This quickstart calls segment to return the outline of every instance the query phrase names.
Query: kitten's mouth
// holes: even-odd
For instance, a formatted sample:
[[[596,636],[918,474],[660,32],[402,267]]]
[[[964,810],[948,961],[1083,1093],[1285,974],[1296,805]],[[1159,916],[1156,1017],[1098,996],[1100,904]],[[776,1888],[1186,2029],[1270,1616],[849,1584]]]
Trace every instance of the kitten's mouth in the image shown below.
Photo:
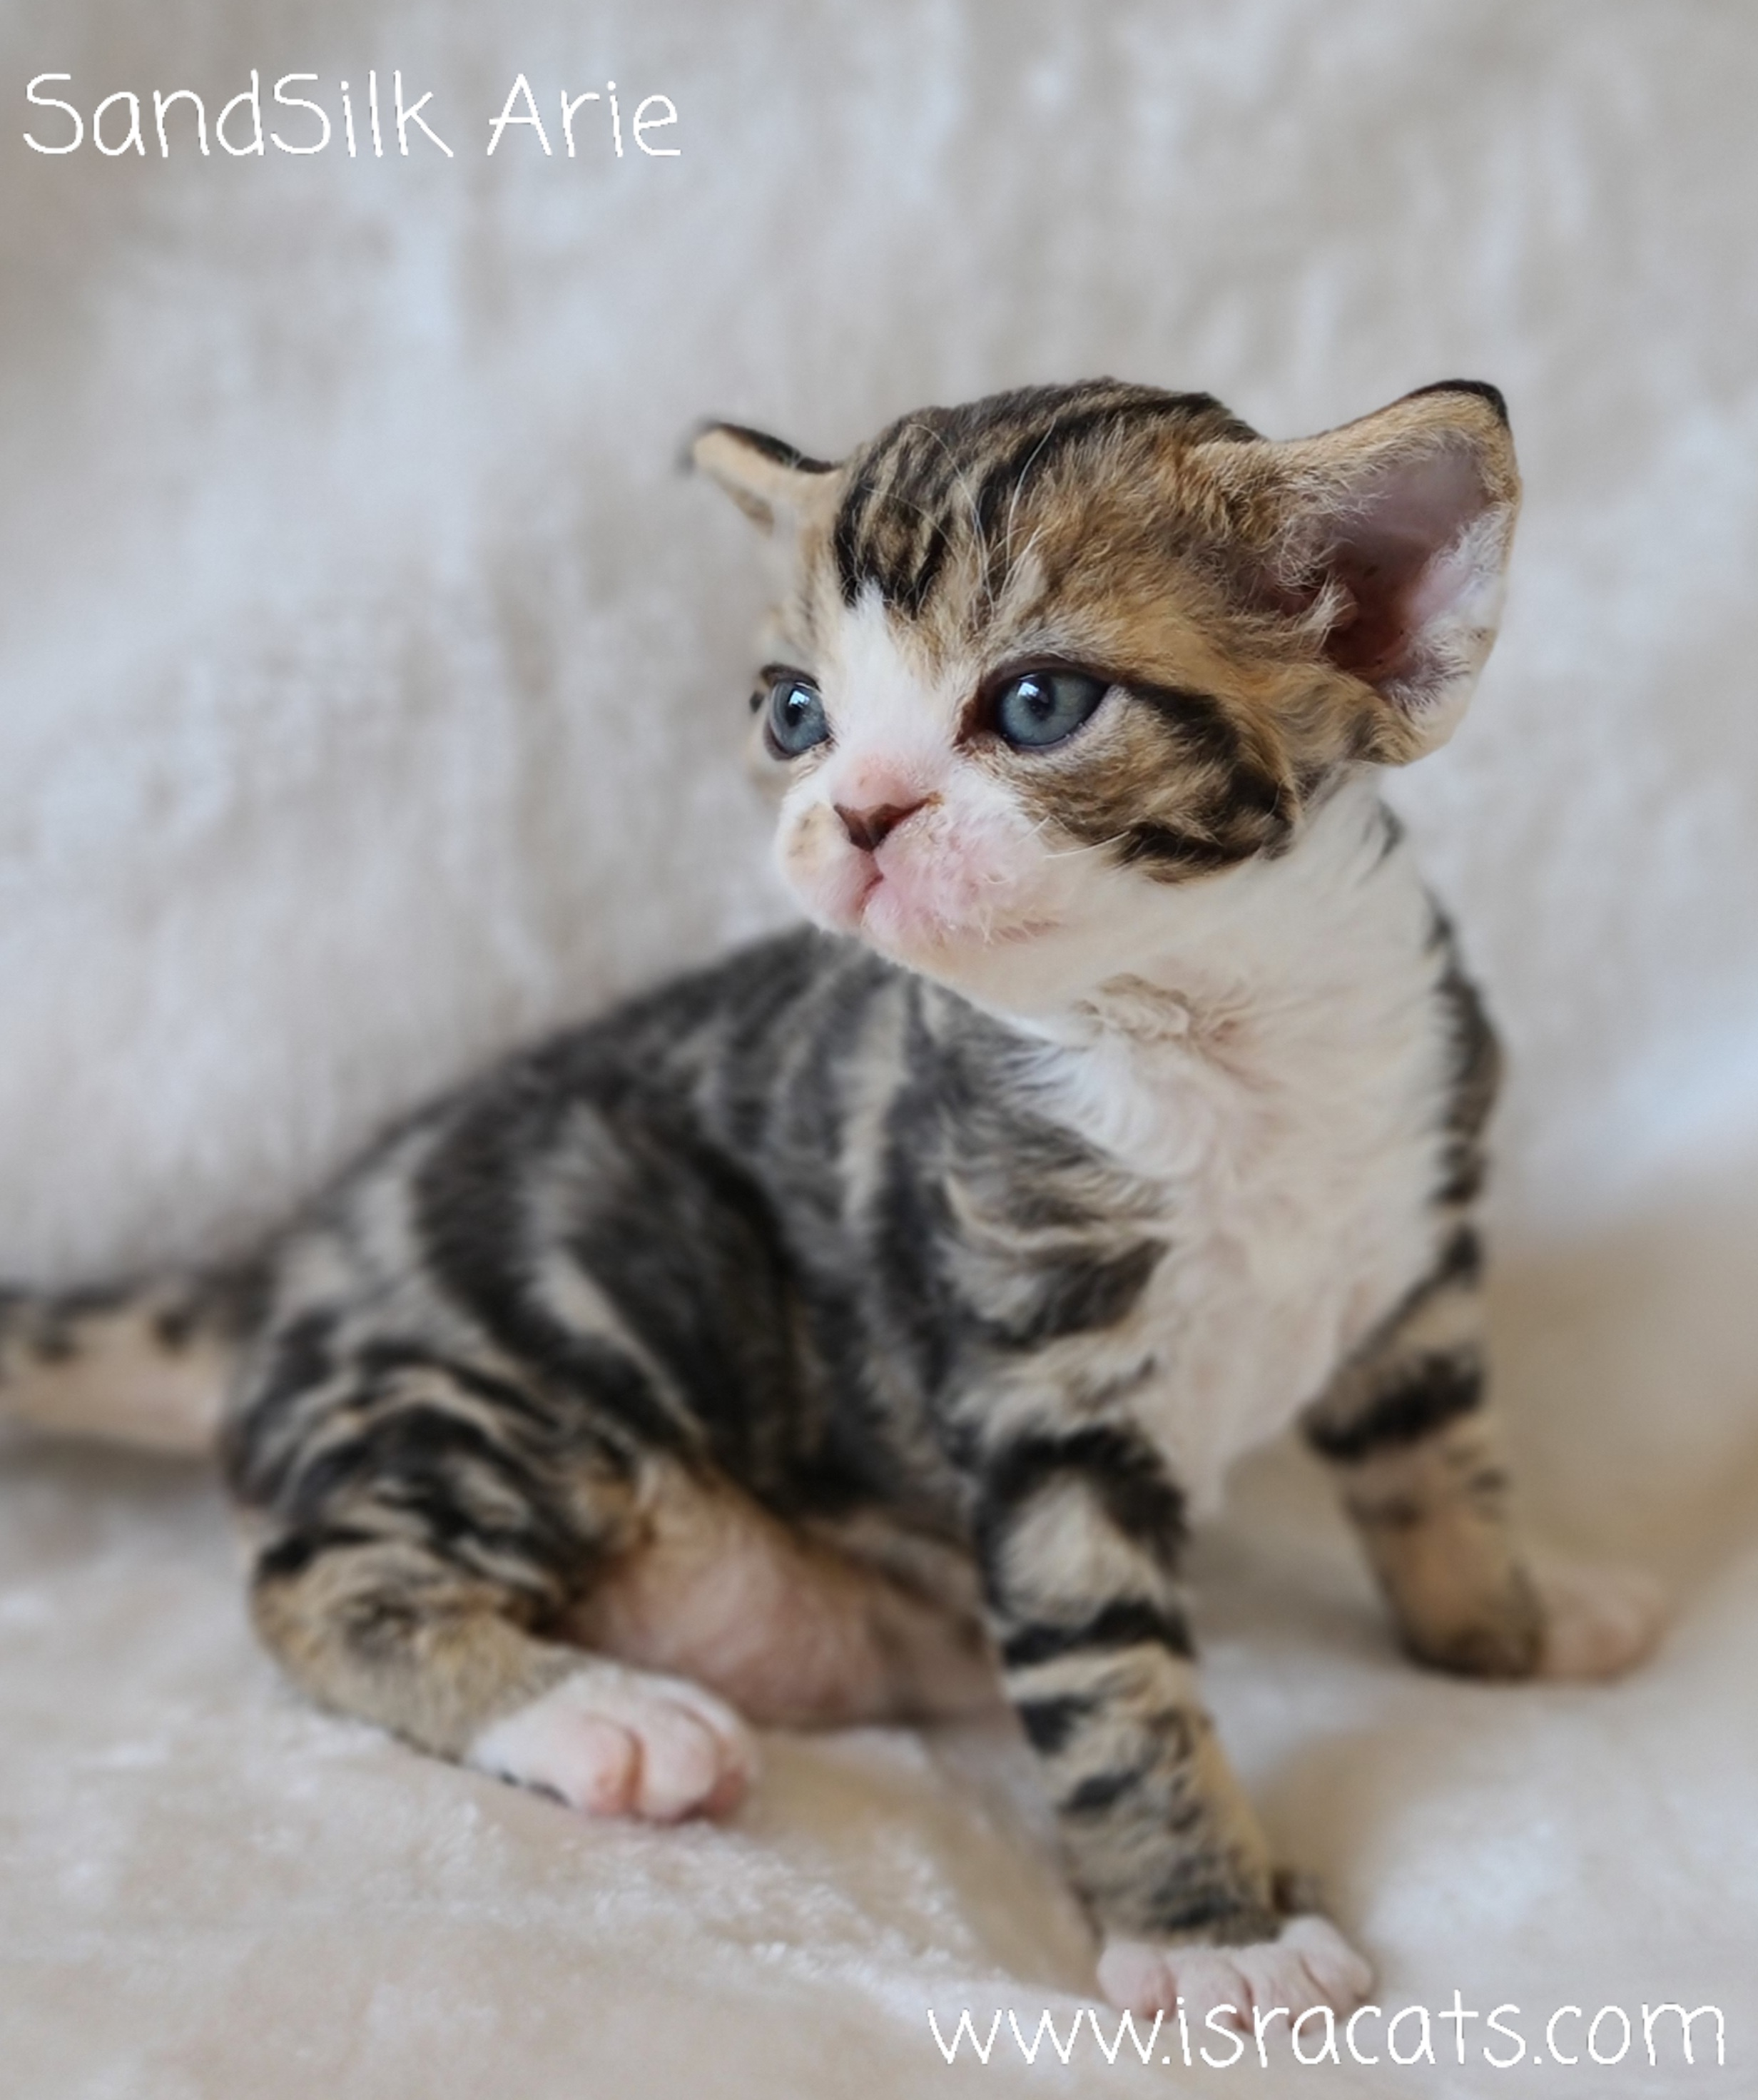
[[[851,904],[851,926],[875,946],[897,954],[1023,945],[1056,932],[1058,921],[1046,918],[1031,918],[1002,923],[976,916],[967,919],[949,917],[943,911],[920,909],[911,898],[909,885],[888,879],[884,871],[875,866],[868,868]]]
[[[859,929],[865,930],[869,907],[876,893],[883,887],[885,878],[875,863],[870,863],[864,871],[858,887],[853,894],[849,907],[853,926]]]
[[[879,851],[839,852],[783,867],[811,915],[826,927],[861,939],[879,952],[905,964],[932,968],[952,964],[958,955],[1021,947],[1059,933],[1064,922],[1029,885],[1003,878],[1002,871],[967,854],[922,853],[919,841],[883,841]],[[917,848],[899,853],[898,844]]]

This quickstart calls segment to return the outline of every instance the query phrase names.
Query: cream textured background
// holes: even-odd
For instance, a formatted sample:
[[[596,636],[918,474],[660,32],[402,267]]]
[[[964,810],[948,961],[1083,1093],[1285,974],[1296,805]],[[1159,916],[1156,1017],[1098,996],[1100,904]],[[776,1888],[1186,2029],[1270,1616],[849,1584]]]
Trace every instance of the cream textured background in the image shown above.
[[[1501,1127],[1502,1362],[1539,1529],[1664,1568],[1681,1594],[1678,1632],[1649,1674],[1615,1692],[1496,1692],[1421,1679],[1391,1657],[1345,1540],[1299,1465],[1272,1457],[1204,1556],[1215,1702],[1287,1853],[1322,1871],[1395,2002],[1552,2005],[1715,1999],[1730,2024],[1727,2072],[1574,2071],[1598,2094],[1758,2090],[1758,700],[1751,607],[1758,561],[1758,14],[1727,0],[769,3],[13,0],[0,28],[0,1272],[67,1282],[144,1258],[213,1249],[274,1213],[387,1113],[514,1039],[783,915],[736,758],[760,566],[735,514],[672,470],[680,435],[705,410],[760,422],[831,454],[917,402],[1095,371],[1213,390],[1272,435],[1319,429],[1443,376],[1491,377],[1509,393],[1530,492],[1505,638],[1455,748],[1398,787],[1511,1040],[1516,1074]],[[214,1490],[176,1467],[0,1443],[0,2062],[9,2093],[61,2096],[816,2094],[1024,2089],[1022,2070],[945,2071],[923,2008],[1073,2005],[1090,1982],[1079,1928],[1016,1821],[1020,1758],[1002,1742],[888,1735],[773,1743],[769,1781],[734,1826],[661,1835],[594,1828],[302,1709],[249,1646]],[[457,159],[46,158],[21,145],[27,78],[71,70],[82,109],[115,87],[236,92],[249,67],[363,79],[369,64],[419,85]],[[522,69],[549,115],[561,84],[673,97],[682,158],[545,160],[527,132],[483,158],[488,120]],[[1480,2064],[1398,2073],[1237,2071],[1262,2092],[1500,2092]],[[1055,2089],[1117,2090],[1090,2045]]]

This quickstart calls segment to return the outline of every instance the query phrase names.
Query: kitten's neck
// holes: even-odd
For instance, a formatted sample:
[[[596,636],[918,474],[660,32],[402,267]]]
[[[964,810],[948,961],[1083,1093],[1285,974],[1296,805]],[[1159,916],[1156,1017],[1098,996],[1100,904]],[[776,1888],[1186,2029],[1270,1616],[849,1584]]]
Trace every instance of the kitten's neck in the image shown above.
[[[1043,1048],[1029,1066],[1051,1112],[1143,1176],[1179,1180],[1223,1161],[1225,1175],[1292,1172],[1310,1149],[1346,1162],[1346,1183],[1396,1147],[1434,1130],[1445,1062],[1445,1017],[1431,996],[1451,958],[1419,871],[1368,779],[1348,782],[1315,814],[1288,854],[1178,889],[1145,925],[1126,968],[1102,968],[1049,1004],[1002,1017]]]

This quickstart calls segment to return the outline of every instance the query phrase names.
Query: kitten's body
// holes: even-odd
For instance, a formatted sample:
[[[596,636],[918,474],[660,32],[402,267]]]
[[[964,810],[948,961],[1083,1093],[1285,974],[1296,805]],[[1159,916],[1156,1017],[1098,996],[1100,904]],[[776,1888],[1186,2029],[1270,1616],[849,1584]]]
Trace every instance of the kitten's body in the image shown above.
[[[1480,389],[1412,401],[1306,448],[1267,448],[1209,402],[1104,384],[906,420],[841,470],[724,428],[704,439],[703,463],[800,545],[778,644],[813,668],[771,677],[767,735],[788,774],[781,858],[823,932],[782,936],[529,1052],[399,1128],[255,1263],[179,1296],[0,1304],[0,1383],[19,1412],[73,1427],[107,1425],[90,1367],[145,1341],[161,1432],[195,1415],[231,1357],[223,1445],[253,1540],[257,1624],[295,1677],[328,1702],[587,1807],[667,1815],[728,1805],[750,1771],[739,1720],[821,1721],[958,1710],[1005,1689],[1044,1763],[1075,1880],[1109,1937],[1104,1981],[1126,2002],[1350,2002],[1365,1973],[1328,1927],[1280,1922],[1268,1859],[1201,1707],[1178,1569],[1188,1507],[1211,1501],[1228,1462],[1298,1414],[1338,1471],[1408,1646],[1447,1666],[1518,1675],[1561,1652],[1510,1542],[1483,1403],[1474,1225],[1494,1048],[1368,761],[1412,754],[1450,722],[1484,649],[1515,486],[1503,426]],[[1615,1662],[1639,1644],[1632,1620],[1590,1660]]]

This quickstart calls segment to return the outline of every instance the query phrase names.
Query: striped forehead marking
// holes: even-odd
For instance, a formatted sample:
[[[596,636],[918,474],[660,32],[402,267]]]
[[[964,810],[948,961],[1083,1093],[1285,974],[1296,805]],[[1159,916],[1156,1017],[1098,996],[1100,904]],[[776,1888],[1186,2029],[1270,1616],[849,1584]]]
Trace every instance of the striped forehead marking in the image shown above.
[[[1083,448],[1095,450],[1122,427],[1157,423],[1182,424],[1192,439],[1248,439],[1257,435],[1208,394],[1169,392],[1108,380],[1078,386],[1020,390],[961,407],[922,410],[892,425],[857,457],[833,529],[832,546],[839,590],[850,606],[869,588],[907,615],[919,615],[958,549],[976,547],[991,589],[1004,580],[1008,556],[1007,531],[1020,493],[1056,463]]]

